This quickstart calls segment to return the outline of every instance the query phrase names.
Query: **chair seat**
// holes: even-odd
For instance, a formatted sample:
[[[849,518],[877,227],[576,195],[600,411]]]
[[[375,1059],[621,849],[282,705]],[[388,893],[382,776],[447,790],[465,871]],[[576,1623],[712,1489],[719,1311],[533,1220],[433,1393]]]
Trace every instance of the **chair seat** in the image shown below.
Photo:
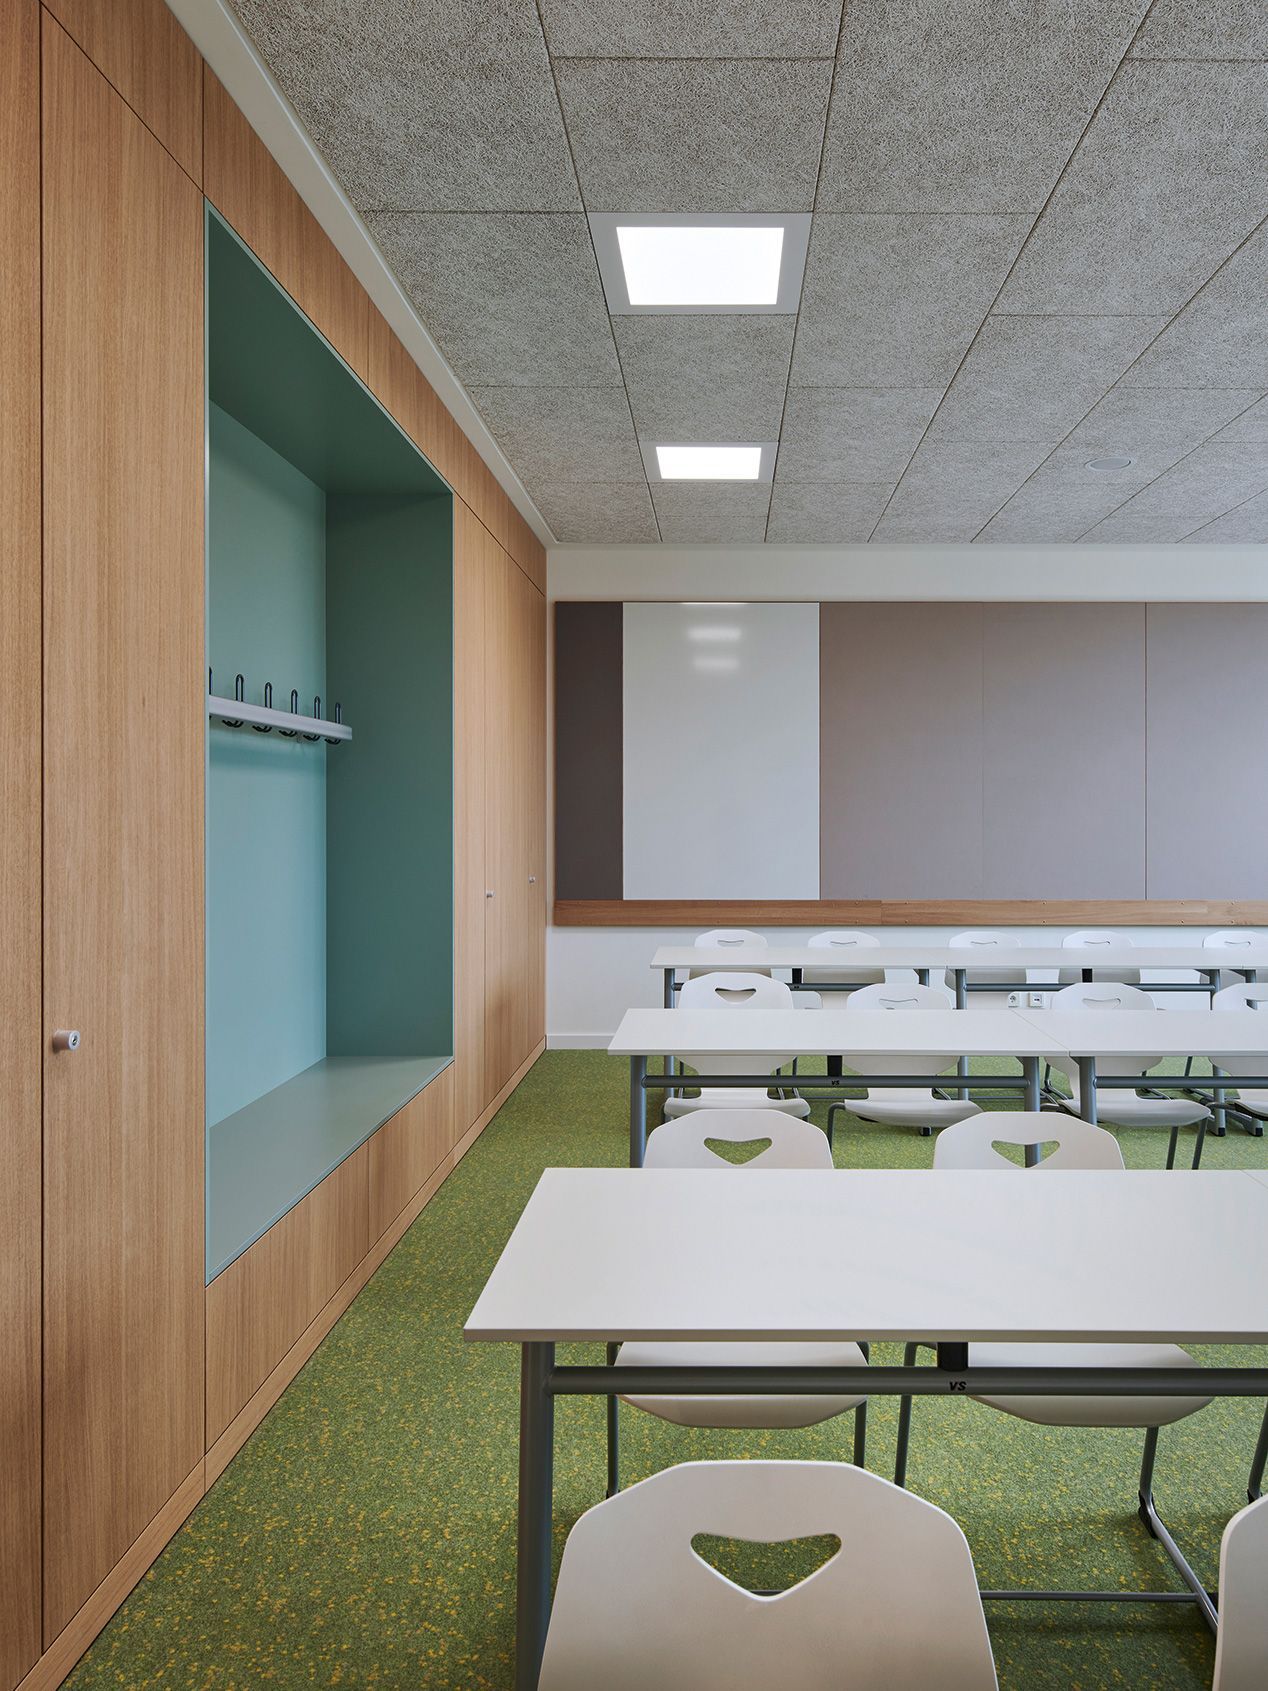
[[[942,1127],[951,1125],[979,1113],[979,1107],[969,1099],[939,1099],[929,1089],[911,1088],[886,1088],[857,1101],[847,1101],[847,1108],[861,1119],[883,1124]]]
[[[663,1111],[666,1117],[680,1116],[695,1110],[719,1108],[741,1109],[764,1108],[775,1109],[802,1119],[809,1118],[811,1106],[802,1097],[780,1098],[772,1097],[757,1088],[703,1088],[696,1097],[672,1097],[666,1100]]]
[[[1044,1397],[980,1396],[976,1400],[1015,1417],[1042,1425],[1059,1426],[1151,1428],[1166,1425],[1199,1411],[1211,1400],[1207,1398],[1089,1397],[1064,1396]],[[1167,1344],[1080,1344],[982,1343],[969,1346],[969,1367],[1018,1366],[1179,1368],[1196,1366],[1193,1358],[1178,1346]]]
[[[1190,1126],[1211,1118],[1209,1109],[1200,1102],[1182,1097],[1143,1097],[1137,1092],[1100,1088],[1097,1093],[1097,1113],[1100,1120],[1124,1127],[1140,1126],[1165,1128]],[[1078,1094],[1071,1100],[1078,1109]]]
[[[862,1396],[743,1396],[623,1397],[623,1402],[683,1426],[718,1428],[785,1428],[810,1426],[855,1408],[866,1399]],[[616,1359],[616,1366],[768,1365],[775,1366],[865,1366],[867,1361],[857,1343],[781,1343],[642,1341],[622,1344]]]

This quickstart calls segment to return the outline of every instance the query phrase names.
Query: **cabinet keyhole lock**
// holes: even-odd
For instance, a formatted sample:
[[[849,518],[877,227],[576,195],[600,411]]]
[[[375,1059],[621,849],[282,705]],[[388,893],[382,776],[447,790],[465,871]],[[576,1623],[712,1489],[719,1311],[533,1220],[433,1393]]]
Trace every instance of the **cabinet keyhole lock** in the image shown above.
[[[57,1052],[74,1052],[79,1049],[81,1042],[81,1035],[78,1029],[60,1029],[54,1032],[52,1039],[53,1050]]]

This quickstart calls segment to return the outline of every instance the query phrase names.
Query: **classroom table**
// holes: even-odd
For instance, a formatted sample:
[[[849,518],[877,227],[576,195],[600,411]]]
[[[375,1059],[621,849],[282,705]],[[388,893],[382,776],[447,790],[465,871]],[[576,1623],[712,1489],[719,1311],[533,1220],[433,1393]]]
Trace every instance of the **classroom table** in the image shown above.
[[[1144,1055],[1153,1059],[1207,1057],[1216,1073],[1211,1084],[1219,1108],[1225,1088],[1268,1089],[1268,1014],[1258,1010],[1196,1010],[1183,1016],[1162,1015],[1156,1010],[1119,1009],[1033,1010],[1026,1008],[1015,1013],[1064,1047],[1066,1054],[1075,1060],[1079,1074],[1080,1114],[1090,1122],[1097,1122],[1097,1090],[1130,1089],[1193,1092],[1196,1083],[1191,1076],[1154,1073],[1130,1076],[1097,1075],[1098,1060]],[[1222,1072],[1232,1062],[1258,1064],[1258,1073],[1227,1075]],[[1198,1157],[1206,1126],[1199,1126]]]
[[[663,1076],[647,1074],[651,1054],[718,1058],[723,1071],[726,1059],[771,1053],[782,1059],[839,1055],[884,1058],[934,1054],[928,1074],[888,1074],[879,1069],[844,1079],[834,1074],[798,1075],[787,1083],[800,1091],[841,1090],[842,1086],[899,1087],[940,1086],[949,1090],[1023,1091],[1027,1110],[1040,1107],[1040,1063],[1066,1054],[1067,1046],[1014,1009],[1003,1007],[971,1012],[957,1009],[853,1011],[836,1006],[820,1009],[631,1009],[625,1014],[607,1050],[630,1059],[630,1166],[642,1164],[647,1134],[646,1091],[666,1084]],[[1022,1065],[1022,1076],[945,1074],[960,1057],[1017,1057]],[[741,1076],[724,1073],[692,1075],[690,1085],[769,1089],[770,1075]]]
[[[1268,1396],[1268,1367],[1137,1368],[971,1367],[967,1345],[976,1341],[1262,1345],[1268,1342],[1268,1184],[1247,1172],[1060,1172],[1030,1179],[1011,1171],[717,1171],[550,1169],[542,1175],[465,1325],[467,1340],[513,1343],[522,1347],[515,1687],[536,1688],[550,1608],[554,1399],[562,1395],[780,1394]],[[611,1367],[556,1364],[557,1343],[638,1341],[914,1341],[936,1344],[935,1367]],[[1163,1543],[1210,1620],[1214,1609],[1177,1548]],[[1193,1265],[1217,1259],[1222,1265],[1218,1297]]]
[[[655,950],[651,966],[663,974],[665,1007],[676,1002],[678,972],[724,970],[778,970],[791,972],[796,983],[806,970],[831,975],[834,970],[912,970],[927,984],[930,973],[944,971],[952,976],[957,1005],[963,1006],[970,986],[966,976],[982,969],[1012,977],[982,985],[982,990],[998,992],[1040,990],[1043,984],[1027,980],[1027,970],[1055,975],[1059,970],[1079,971],[1089,980],[1095,971],[1191,970],[1206,978],[1198,982],[1148,982],[1146,991],[1213,991],[1221,971],[1249,975],[1268,968],[1268,941],[1252,946],[1213,950],[1191,942],[1160,942],[1137,946],[1099,946],[1077,949],[1051,945],[1023,945],[1017,948],[954,948],[940,942],[907,942],[855,948],[815,948],[804,944],[770,947],[662,945]],[[809,990],[850,990],[849,983],[828,982],[812,982]]]

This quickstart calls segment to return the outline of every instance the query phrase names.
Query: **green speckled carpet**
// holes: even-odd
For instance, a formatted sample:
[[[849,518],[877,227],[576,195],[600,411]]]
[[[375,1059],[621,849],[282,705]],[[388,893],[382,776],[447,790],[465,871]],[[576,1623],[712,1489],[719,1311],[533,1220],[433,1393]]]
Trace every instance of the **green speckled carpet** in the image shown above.
[[[509,1686],[512,1643],[519,1357],[510,1346],[464,1346],[460,1328],[542,1167],[625,1162],[627,1066],[597,1052],[556,1052],[543,1057],[75,1670],[74,1691],[132,1688],[384,1687],[396,1691]],[[986,1585],[1171,1586],[1175,1577],[1133,1511],[1141,1436],[1131,1432],[1044,1431],[970,1403],[929,1399],[916,1405],[910,1484],[960,1520]],[[1213,1641],[1189,1606],[1017,1605],[988,1608],[1001,1685],[1008,1691],[1142,1691],[1209,1686]],[[1214,1584],[1220,1531],[1241,1502],[1262,1405],[1220,1402],[1162,1434],[1156,1487],[1162,1510],[1204,1577]],[[679,1459],[750,1454],[849,1459],[850,1417],[802,1432],[759,1435],[686,1431],[627,1410],[623,1415],[623,1471],[627,1482]],[[602,1405],[565,1398],[557,1409],[556,1504],[559,1546],[571,1520],[603,1495]],[[927,1166],[933,1141],[848,1120],[837,1140],[842,1166]],[[1268,1166],[1268,1143],[1233,1131],[1207,1144],[1206,1167]],[[868,1466],[892,1472],[896,1403],[881,1398],[871,1406]],[[1124,1134],[1126,1156],[1134,1166],[1162,1166],[1163,1136]],[[1219,1298],[1221,1263],[1193,1260]],[[562,1359],[600,1358],[598,1347],[575,1347]],[[899,1360],[896,1347],[877,1346],[875,1359]],[[1183,1240],[1168,1239],[1158,1249],[1183,1252]]]

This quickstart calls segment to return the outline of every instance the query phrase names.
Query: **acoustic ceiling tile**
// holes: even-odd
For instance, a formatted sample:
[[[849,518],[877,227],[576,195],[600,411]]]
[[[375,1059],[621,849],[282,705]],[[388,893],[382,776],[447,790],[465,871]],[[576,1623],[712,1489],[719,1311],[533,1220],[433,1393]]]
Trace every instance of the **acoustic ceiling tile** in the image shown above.
[[[1131,453],[1135,447],[1146,445],[1196,446],[1227,426],[1226,438],[1261,438],[1251,433],[1239,437],[1232,434],[1257,398],[1257,390],[1207,388],[1185,389],[1144,389],[1119,385],[1106,394],[1069,436],[1068,446]],[[1262,434],[1268,438],[1268,412]]]
[[[706,6],[695,0],[540,0],[548,48],[556,58],[831,58],[836,50],[842,0],[713,0]]]
[[[1268,223],[1237,250],[1124,377],[1124,384],[1136,387],[1268,387]]]
[[[789,388],[776,466],[776,480],[793,483],[884,482],[894,485],[907,466],[940,399],[942,391],[936,388],[910,389]]]
[[[926,441],[916,454],[873,536],[879,542],[947,543],[972,540],[1045,457],[1046,446],[1014,442],[978,443]]]
[[[1195,530],[1268,489],[1268,443],[1220,444],[1202,445],[1082,537],[1095,543],[1120,542],[1165,542],[1183,540]]]
[[[1261,0],[1156,0],[1130,51],[1133,58],[1211,59],[1219,60],[1268,59],[1268,10]]]
[[[490,431],[524,482],[617,481],[644,482],[645,472],[624,388],[513,387],[470,388],[470,395]]]
[[[773,488],[767,538],[771,543],[848,544],[866,542],[892,490],[892,481],[803,485],[777,482]]]
[[[1020,544],[1073,542],[1090,527],[1111,513],[1122,501],[1123,495],[1111,488],[1072,484],[1060,478],[1042,482],[1032,477],[975,537],[976,541]]]
[[[1149,317],[1016,317],[991,315],[986,320],[949,389],[930,430],[930,440],[1060,442],[1165,325],[1165,319]]]
[[[827,134],[818,206],[843,211],[1038,212],[1091,115],[1146,7],[1145,0],[1068,0],[1068,4],[1002,4],[995,0],[848,0],[842,32],[837,83]]]
[[[586,221],[583,216],[378,214],[365,219],[387,260],[461,382],[474,386],[617,385],[621,375]]]
[[[581,59],[556,62],[559,94],[587,211],[611,212],[787,212],[812,210],[831,71],[829,61]]]
[[[637,484],[630,482],[608,483],[545,483],[529,485],[529,494],[559,543],[611,544],[657,542],[659,535],[647,483]]]
[[[1198,528],[1185,537],[1189,543],[1268,544],[1268,492],[1251,498],[1223,515]]]
[[[764,540],[771,493],[770,484],[726,484],[687,482],[654,482],[651,488],[662,540],[669,543],[759,543]]]
[[[1245,411],[1220,432],[1217,439],[1222,442],[1239,442],[1268,441],[1268,395]]]
[[[850,387],[945,388],[988,310],[1031,222],[1028,217],[901,215],[844,215],[819,213],[812,230],[792,374],[794,386]]]
[[[547,53],[534,7],[507,0],[424,0],[408,7],[366,0],[234,0],[243,23],[346,194],[358,208],[448,211],[576,210],[580,202]]]
[[[614,317],[613,329],[638,434],[643,441],[719,443],[772,441],[778,437],[794,334],[794,318],[774,315],[657,315]]]
[[[1200,288],[1264,214],[1263,182],[1268,172],[1268,64],[1131,61],[1122,68],[1052,196],[1000,295],[1001,311],[1075,314],[1174,313]]]

